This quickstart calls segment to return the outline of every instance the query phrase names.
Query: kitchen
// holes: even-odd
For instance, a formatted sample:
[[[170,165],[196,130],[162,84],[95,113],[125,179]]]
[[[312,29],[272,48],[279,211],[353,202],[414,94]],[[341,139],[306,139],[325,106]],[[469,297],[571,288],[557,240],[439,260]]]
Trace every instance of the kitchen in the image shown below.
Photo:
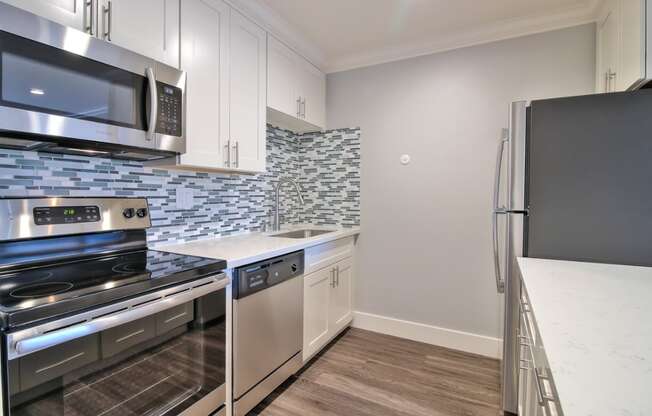
[[[639,324],[652,290],[649,255],[650,205],[640,189],[649,183],[646,110],[651,106],[648,22],[652,11],[646,0],[503,0],[480,5],[475,2],[245,0],[0,0],[0,217],[0,315],[2,319],[2,414],[7,415],[543,415],[650,414],[649,386],[650,330]]]

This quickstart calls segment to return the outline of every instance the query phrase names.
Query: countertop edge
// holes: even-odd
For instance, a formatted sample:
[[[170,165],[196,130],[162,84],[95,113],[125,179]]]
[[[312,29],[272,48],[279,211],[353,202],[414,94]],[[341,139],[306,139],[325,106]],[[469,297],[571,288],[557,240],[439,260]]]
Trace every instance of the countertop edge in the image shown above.
[[[330,242],[344,238],[360,235],[361,230],[358,226],[354,228],[339,228],[333,232],[306,239],[299,240],[280,238],[279,240],[287,240],[287,245],[276,249],[260,251],[255,254],[240,257],[228,258],[212,256],[208,252],[202,257],[225,260],[227,264],[226,269],[231,269],[259,261]],[[267,233],[254,232],[235,235],[176,244],[164,245],[157,246],[156,250],[186,255],[195,255],[197,254],[188,252],[204,245],[214,244],[218,242],[228,242],[229,239],[238,238],[243,239],[242,244],[246,244],[246,237],[250,237],[253,239],[262,237],[267,238],[277,238],[279,237],[269,237]],[[297,227],[292,227],[287,230],[295,229]]]

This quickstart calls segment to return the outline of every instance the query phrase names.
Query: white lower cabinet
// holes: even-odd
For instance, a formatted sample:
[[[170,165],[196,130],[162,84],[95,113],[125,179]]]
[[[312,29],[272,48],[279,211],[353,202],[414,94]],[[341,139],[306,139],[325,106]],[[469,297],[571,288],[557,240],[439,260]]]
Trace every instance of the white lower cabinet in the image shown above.
[[[329,314],[329,308],[333,277],[332,268],[321,270],[304,277],[304,332],[303,353],[304,361],[316,353],[328,342],[330,334],[329,327],[329,322],[332,318]]]
[[[563,416],[559,398],[548,362],[544,346],[538,330],[536,320],[531,308],[529,298],[524,288],[521,294],[519,336],[520,357],[519,372],[519,400],[518,404],[519,416]]]
[[[352,298],[353,294],[353,254],[351,250],[347,256],[331,263],[326,266],[304,276],[304,328],[303,357],[304,363],[310,359],[351,323],[353,312]],[[318,246],[307,250],[306,261],[310,263],[312,259],[317,260],[317,256],[311,255],[310,251],[316,251],[329,254],[330,244],[325,244],[324,247]],[[311,270],[310,264],[306,265],[306,270]]]
[[[350,257],[339,262],[334,265],[335,271],[335,280],[330,292],[329,303],[329,324],[333,332],[337,333],[348,326],[352,318],[352,286],[353,264],[352,258]]]

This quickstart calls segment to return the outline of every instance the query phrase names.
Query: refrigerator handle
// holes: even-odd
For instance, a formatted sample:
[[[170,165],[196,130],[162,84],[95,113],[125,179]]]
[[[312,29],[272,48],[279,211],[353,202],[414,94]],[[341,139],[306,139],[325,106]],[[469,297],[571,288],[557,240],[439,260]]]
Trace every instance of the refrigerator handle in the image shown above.
[[[504,293],[505,286],[505,282],[502,276],[500,266],[499,251],[498,218],[499,215],[505,215],[507,212],[506,207],[499,207],[500,188],[503,154],[504,156],[505,147],[509,140],[509,133],[508,129],[503,129],[502,133],[502,137],[499,143],[496,162],[496,169],[494,179],[494,194],[492,218],[493,250],[495,279],[498,293]]]

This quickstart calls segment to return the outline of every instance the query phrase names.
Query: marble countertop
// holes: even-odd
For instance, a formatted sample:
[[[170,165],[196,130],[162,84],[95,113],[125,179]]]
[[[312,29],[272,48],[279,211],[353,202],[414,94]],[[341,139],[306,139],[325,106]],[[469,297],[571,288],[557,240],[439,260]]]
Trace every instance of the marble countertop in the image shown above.
[[[347,228],[324,226],[298,225],[285,227],[280,231],[267,233],[255,232],[178,244],[158,246],[156,249],[181,254],[226,260],[229,269],[321,244],[331,241],[359,234],[360,227]],[[273,237],[269,235],[303,228],[333,230],[333,232],[309,238],[297,239],[277,237]]]
[[[652,415],[652,290],[652,268],[525,258],[519,258],[518,262],[558,392],[563,411],[566,416],[634,416]]]

